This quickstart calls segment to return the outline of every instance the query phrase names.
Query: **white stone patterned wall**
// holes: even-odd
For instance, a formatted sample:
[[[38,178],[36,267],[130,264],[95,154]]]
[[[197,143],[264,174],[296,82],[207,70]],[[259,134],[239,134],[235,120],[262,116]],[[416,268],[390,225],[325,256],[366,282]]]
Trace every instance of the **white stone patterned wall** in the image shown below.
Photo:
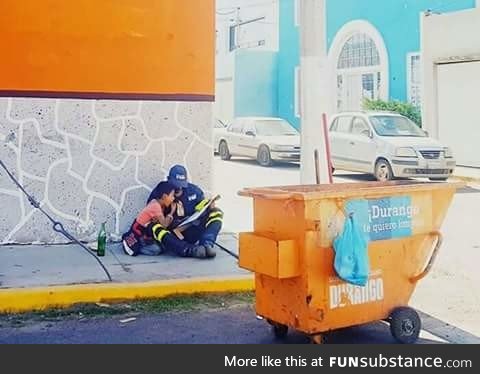
[[[208,191],[211,183],[212,161],[211,131],[212,103],[197,102],[123,101],[56,99],[0,98],[0,158],[26,188],[54,218],[64,223],[65,228],[82,240],[94,240],[101,221],[107,221],[107,228],[113,239],[117,239],[129,226],[138,212],[144,205],[149,192],[166,174],[171,166],[176,163],[184,164],[189,171],[191,180]],[[2,170],[0,170],[0,243],[64,243],[65,239],[52,231],[50,223],[39,211],[35,210]]]

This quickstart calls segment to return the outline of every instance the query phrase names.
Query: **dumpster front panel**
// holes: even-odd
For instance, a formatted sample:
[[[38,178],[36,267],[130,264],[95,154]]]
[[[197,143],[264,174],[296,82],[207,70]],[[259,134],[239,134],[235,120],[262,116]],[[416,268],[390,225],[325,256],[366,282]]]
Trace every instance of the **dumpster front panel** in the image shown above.
[[[448,209],[454,197],[456,190],[454,189],[447,190],[436,190],[432,192],[432,204],[433,224],[435,229],[440,229],[448,211]]]
[[[301,277],[289,279],[279,279],[260,274],[256,274],[255,278],[256,308],[256,313],[261,316],[269,320],[289,326],[301,331],[305,331],[308,329],[309,315],[309,311],[306,302],[307,285],[305,279]]]
[[[303,201],[285,200],[271,200],[260,198],[256,198],[254,202],[254,229],[255,233],[263,235],[273,235],[272,239],[281,240],[291,240],[297,238],[303,239],[304,225],[304,209],[305,205]]]
[[[366,287],[360,287],[348,284],[337,277],[333,267],[334,255],[334,248],[323,248],[315,246],[316,236],[313,232],[307,234],[306,242],[310,243],[307,255],[308,267],[308,287],[306,299],[310,300],[309,306],[309,318],[308,328],[303,331],[310,334],[323,332],[345,327],[386,319],[396,307],[407,305],[416,285],[409,280],[424,269],[434,245],[434,238],[429,235],[419,235],[403,239],[373,242],[369,247],[370,269],[370,276]]]
[[[257,314],[276,322],[291,326],[303,331],[308,321],[308,309],[305,301],[307,285],[306,280],[306,269],[304,235],[305,230],[304,209],[304,202],[287,199],[283,200],[275,199],[271,200],[262,197],[254,199],[254,208],[255,216],[254,223],[255,235],[276,242],[294,242],[295,253],[283,257],[284,262],[289,257],[295,259],[296,265],[288,271],[299,276],[283,280],[281,276],[273,276],[256,272],[256,310]],[[248,256],[248,250],[246,246],[240,246],[240,264],[244,256]],[[287,264],[277,262],[276,267],[284,271],[289,268]],[[268,260],[268,264],[274,264],[279,257],[274,255]]]
[[[306,227],[320,226],[318,231],[317,244],[322,247],[332,247],[334,239],[342,232],[345,222],[345,218],[351,213],[364,232],[368,242],[409,237],[413,235],[426,234],[439,230],[443,221],[454,194],[454,190],[440,190],[438,191],[425,191],[413,192],[407,195],[392,196],[382,195],[363,196],[346,200],[338,199],[328,199],[317,201],[308,201],[305,208],[306,222]]]

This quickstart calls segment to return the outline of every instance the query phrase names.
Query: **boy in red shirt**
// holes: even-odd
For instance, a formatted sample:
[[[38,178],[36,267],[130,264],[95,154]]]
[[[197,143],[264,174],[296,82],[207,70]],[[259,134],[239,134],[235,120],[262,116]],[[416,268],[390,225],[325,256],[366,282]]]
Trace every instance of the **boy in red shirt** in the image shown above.
[[[141,211],[132,225],[129,231],[122,236],[122,242],[125,253],[131,256],[136,256],[140,254],[141,248],[149,242],[154,241],[164,250],[170,250],[182,257],[207,258],[206,249],[202,246],[192,245],[177,238],[175,234],[171,233],[168,229],[173,220],[173,215],[176,209],[175,196],[175,187],[171,184],[167,182],[162,182],[158,188],[159,194],[159,198],[153,200]]]

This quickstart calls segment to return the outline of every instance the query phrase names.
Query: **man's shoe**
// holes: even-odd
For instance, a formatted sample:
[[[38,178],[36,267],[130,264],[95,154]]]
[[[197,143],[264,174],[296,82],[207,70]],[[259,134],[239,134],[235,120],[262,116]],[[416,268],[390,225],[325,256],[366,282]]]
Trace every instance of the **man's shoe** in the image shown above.
[[[205,243],[204,246],[206,250],[206,254],[208,258],[215,258],[216,256],[216,252],[214,248],[214,245],[210,243]]]
[[[206,248],[202,245],[195,245],[190,248],[188,254],[189,252],[189,257],[203,259],[207,258],[207,252]]]

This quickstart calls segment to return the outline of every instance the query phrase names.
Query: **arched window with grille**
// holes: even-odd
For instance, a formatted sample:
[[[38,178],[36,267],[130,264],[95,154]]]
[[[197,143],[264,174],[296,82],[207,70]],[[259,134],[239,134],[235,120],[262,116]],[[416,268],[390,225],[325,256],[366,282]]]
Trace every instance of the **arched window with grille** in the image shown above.
[[[363,33],[358,33],[351,37],[345,44],[340,55],[337,68],[340,69],[348,69],[364,67],[379,66],[380,64],[380,56],[374,41],[367,35]]]
[[[374,26],[365,21],[353,21],[344,26],[337,34],[333,43],[330,57],[335,79],[336,99],[336,108],[338,112],[351,110],[355,111],[362,109],[364,99],[388,99],[388,57],[383,38]]]

